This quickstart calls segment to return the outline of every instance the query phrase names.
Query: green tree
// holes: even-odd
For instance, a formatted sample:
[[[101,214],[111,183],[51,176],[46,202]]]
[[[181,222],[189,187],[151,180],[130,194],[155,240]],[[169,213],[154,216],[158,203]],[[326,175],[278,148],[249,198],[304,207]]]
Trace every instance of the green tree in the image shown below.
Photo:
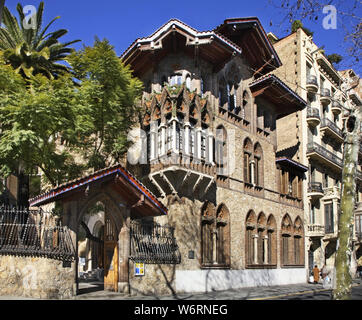
[[[68,67],[61,63],[72,50],[69,46],[81,40],[76,40],[65,43],[59,42],[59,38],[65,35],[68,31],[63,29],[48,33],[47,32],[51,26],[59,17],[55,18],[42,29],[44,2],[40,2],[35,15],[28,21],[34,23],[34,27],[24,28],[23,22],[25,18],[22,5],[18,2],[17,9],[19,17],[19,22],[10,12],[7,7],[4,7],[3,16],[3,22],[6,28],[0,28],[0,50],[4,50],[4,56],[6,63],[11,64],[16,71],[26,78],[30,78],[31,75],[42,74],[49,78],[57,77],[61,74],[68,71]]]
[[[17,172],[20,165],[24,173],[31,173],[36,167],[40,168],[49,183],[53,186],[67,179],[73,178],[81,172],[82,165],[76,164],[69,147],[75,140],[75,119],[76,115],[74,111],[76,107],[73,103],[76,93],[72,79],[69,75],[60,76],[57,80],[51,80],[39,74],[31,79],[31,89],[27,90],[25,81],[9,66],[0,64],[0,175],[7,176],[13,172]]]
[[[142,83],[138,79],[133,77],[130,69],[122,63],[107,40],[96,39],[93,47],[85,47],[81,50],[70,55],[68,60],[80,85],[79,89],[78,114],[76,127],[80,143],[79,147],[89,168],[99,169],[120,161],[129,146],[127,135],[130,129],[137,119],[137,104],[142,91]]]
[[[94,47],[86,47],[78,52],[74,52],[68,59],[76,79],[69,73],[61,75],[56,79],[50,79],[40,73],[25,80],[9,66],[2,63],[0,54],[0,175],[6,176],[17,169],[20,163],[25,173],[29,173],[35,168],[40,168],[49,184],[53,186],[78,176],[90,169],[99,169],[119,161],[128,148],[127,134],[137,117],[137,102],[142,90],[142,83],[132,76],[131,70],[123,65],[110,44],[106,40],[102,41],[96,40]],[[25,85],[30,82],[30,86]]]
[[[304,27],[302,22],[299,20],[294,20],[292,24],[291,30],[293,33],[297,31],[300,28],[302,28],[305,33],[309,36],[313,36],[314,32],[310,31],[308,28]]]
[[[333,64],[337,64],[341,62],[343,58],[341,55],[334,53],[333,54],[327,55],[327,57],[328,61],[332,63]]]

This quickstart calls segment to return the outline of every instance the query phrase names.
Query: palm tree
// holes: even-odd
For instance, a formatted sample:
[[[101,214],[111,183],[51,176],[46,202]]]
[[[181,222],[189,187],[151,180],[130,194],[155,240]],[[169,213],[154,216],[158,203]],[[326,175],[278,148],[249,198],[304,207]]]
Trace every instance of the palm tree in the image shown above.
[[[69,31],[62,29],[45,34],[49,28],[58,17],[55,18],[42,30],[42,21],[43,15],[44,3],[43,1],[39,4],[36,15],[30,18],[36,20],[34,24],[32,20],[33,28],[24,28],[23,22],[26,18],[24,14],[22,5],[18,2],[17,9],[19,16],[19,21],[11,14],[7,7],[4,7],[3,16],[3,22],[6,28],[0,28],[0,48],[7,63],[11,64],[16,71],[26,78],[30,77],[37,74],[42,74],[49,78],[56,78],[59,74],[70,71],[65,65],[57,62],[64,61],[67,56],[73,49],[68,46],[81,40],[72,41],[65,43],[61,43],[57,40]]]

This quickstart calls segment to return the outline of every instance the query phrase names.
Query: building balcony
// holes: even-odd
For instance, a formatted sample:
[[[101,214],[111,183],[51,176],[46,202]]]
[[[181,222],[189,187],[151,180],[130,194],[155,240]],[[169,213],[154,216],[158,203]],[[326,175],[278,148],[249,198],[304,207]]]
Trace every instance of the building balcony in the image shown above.
[[[307,232],[309,237],[324,237],[325,233],[325,231],[324,226],[316,224],[310,224],[308,225],[307,226]]]
[[[335,114],[337,115],[341,113],[342,111],[342,106],[340,102],[336,100],[334,101],[333,102],[331,107],[331,111]]]
[[[319,87],[318,84],[317,77],[313,75],[309,75],[307,78],[306,84],[306,88],[309,93],[315,93],[317,92]]]
[[[312,126],[314,127],[320,124],[320,119],[319,112],[318,108],[310,107],[308,107],[307,110],[307,123]]]
[[[308,185],[307,195],[313,200],[317,200],[323,197],[324,195],[323,189],[322,187],[322,183],[318,182],[310,182]]]
[[[337,156],[332,152],[331,152],[317,143],[313,142],[311,142],[307,144],[307,156],[308,158],[320,163],[340,172],[343,164],[343,160]]]
[[[327,135],[331,137],[333,139],[339,142],[339,143],[343,143],[344,140],[343,135],[341,129],[338,128],[336,124],[327,118],[322,118],[320,127],[320,131],[323,135]]]
[[[173,153],[161,157],[156,161],[151,162],[150,169],[144,176],[142,180],[145,186],[149,188],[156,196],[164,198],[170,194],[181,197],[185,195],[192,195],[197,198],[202,199],[212,187],[215,183],[216,168],[214,164],[208,163],[201,159],[193,159],[192,157],[177,153]]]
[[[326,106],[330,104],[331,102],[331,94],[329,89],[325,88],[321,88],[320,93],[320,101],[323,106]]]

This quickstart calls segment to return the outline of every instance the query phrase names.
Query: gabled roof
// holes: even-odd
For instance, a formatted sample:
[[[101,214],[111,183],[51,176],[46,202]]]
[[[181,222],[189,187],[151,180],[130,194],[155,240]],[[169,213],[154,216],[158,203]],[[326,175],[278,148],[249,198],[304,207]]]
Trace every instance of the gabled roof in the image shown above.
[[[246,58],[255,70],[258,70],[261,75],[265,74],[281,66],[282,63],[276,51],[270,41],[258,18],[256,17],[247,17],[243,18],[230,18],[225,20],[224,23],[216,27],[215,31],[222,34],[229,39],[241,47]]]
[[[167,50],[172,49],[175,45],[179,45],[183,50],[192,47],[199,47],[200,56],[214,64],[221,64],[221,66],[234,54],[241,54],[242,51],[240,47],[224,36],[213,30],[205,31],[199,31],[191,27],[177,19],[172,19],[156,30],[151,36],[136,39],[125,51],[120,57],[124,63],[131,65],[136,74],[144,72],[143,68],[146,69],[152,66],[152,59],[155,59],[154,53],[158,54],[161,49]],[[168,38],[171,38],[169,47],[166,42]],[[189,53],[194,56],[194,49],[192,49]]]
[[[29,200],[30,206],[39,206],[59,200],[66,199],[79,193],[84,193],[87,187],[97,182],[101,182],[111,180],[116,184],[115,188],[118,190],[122,190],[122,194],[128,198],[134,200],[139,199],[139,195],[143,195],[145,199],[144,204],[135,210],[144,211],[145,215],[156,215],[167,214],[167,208],[159,201],[158,201],[156,196],[150,191],[137,179],[127,170],[119,164],[103,169],[83,177],[62,184],[52,189]],[[108,179],[114,177],[116,179]]]

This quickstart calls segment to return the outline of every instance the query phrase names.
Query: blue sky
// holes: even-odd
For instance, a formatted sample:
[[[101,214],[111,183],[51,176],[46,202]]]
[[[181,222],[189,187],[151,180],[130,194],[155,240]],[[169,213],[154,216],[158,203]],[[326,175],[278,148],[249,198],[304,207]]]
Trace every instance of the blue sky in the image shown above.
[[[46,23],[56,16],[62,17],[54,23],[53,29],[65,28],[69,30],[69,34],[62,38],[63,42],[80,38],[83,42],[74,46],[77,50],[83,45],[93,45],[94,37],[107,38],[114,47],[119,56],[136,38],[150,35],[160,26],[172,18],[177,18],[200,31],[212,29],[223,22],[226,18],[239,17],[257,16],[261,22],[266,32],[272,31],[279,37],[286,36],[285,30],[289,25],[278,26],[283,16],[281,11],[270,4],[268,0],[255,0],[251,1],[239,0],[208,1],[204,0],[189,0],[175,1],[169,0],[165,1],[157,0],[148,1],[144,0],[133,1],[115,0],[105,0],[101,1],[89,0],[45,0],[44,22]],[[305,26],[314,31],[314,41],[320,46],[325,45],[326,54],[334,53],[345,54],[343,47],[343,28],[324,30],[321,19],[315,22],[306,21]],[[41,0],[6,0],[6,4],[14,14],[18,1],[23,5],[33,5],[37,7]],[[360,66],[354,66],[355,71],[360,73]],[[351,66],[341,64],[343,68]],[[361,16],[361,8],[359,8],[359,16]],[[274,22],[271,26],[270,21]]]

